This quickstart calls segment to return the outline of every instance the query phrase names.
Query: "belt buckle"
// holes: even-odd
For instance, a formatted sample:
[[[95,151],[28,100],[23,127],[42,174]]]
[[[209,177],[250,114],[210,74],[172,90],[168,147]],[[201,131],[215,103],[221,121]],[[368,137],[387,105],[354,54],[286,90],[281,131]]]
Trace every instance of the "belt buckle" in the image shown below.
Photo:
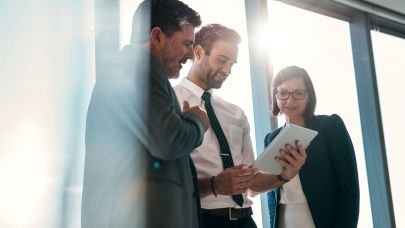
[[[239,218],[233,218],[232,215],[232,209],[234,208],[228,208],[229,216],[229,220],[236,220]]]

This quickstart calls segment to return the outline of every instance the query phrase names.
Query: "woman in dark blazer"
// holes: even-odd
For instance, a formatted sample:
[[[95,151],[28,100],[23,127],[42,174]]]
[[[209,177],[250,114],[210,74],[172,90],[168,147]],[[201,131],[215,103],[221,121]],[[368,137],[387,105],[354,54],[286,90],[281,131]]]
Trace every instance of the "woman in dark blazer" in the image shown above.
[[[307,158],[298,175],[281,187],[268,193],[268,204],[270,216],[270,224],[272,228],[309,227],[325,228],[340,227],[344,228],[357,227],[359,211],[359,187],[356,160],[353,146],[350,137],[342,120],[338,115],[314,115],[316,103],[316,96],[312,82],[307,72],[303,69],[296,66],[289,66],[280,71],[274,79],[272,86],[272,114],[276,116],[282,113],[285,117],[287,123],[296,124],[319,132],[306,150]],[[269,133],[265,138],[265,146],[269,144],[280,131],[282,127]]]

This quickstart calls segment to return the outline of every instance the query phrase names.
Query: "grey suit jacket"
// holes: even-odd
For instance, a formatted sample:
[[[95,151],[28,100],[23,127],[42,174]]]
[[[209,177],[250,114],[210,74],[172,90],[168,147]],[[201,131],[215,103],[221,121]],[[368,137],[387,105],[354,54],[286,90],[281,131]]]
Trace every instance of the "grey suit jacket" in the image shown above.
[[[199,226],[199,198],[196,183],[195,171],[189,155],[202,142],[204,131],[201,122],[193,115],[183,115],[181,111],[176,97],[161,64],[147,52],[128,46],[98,77],[93,92],[87,116],[86,131],[86,147],[82,205],[82,228],[129,228],[156,227],[191,228]]]

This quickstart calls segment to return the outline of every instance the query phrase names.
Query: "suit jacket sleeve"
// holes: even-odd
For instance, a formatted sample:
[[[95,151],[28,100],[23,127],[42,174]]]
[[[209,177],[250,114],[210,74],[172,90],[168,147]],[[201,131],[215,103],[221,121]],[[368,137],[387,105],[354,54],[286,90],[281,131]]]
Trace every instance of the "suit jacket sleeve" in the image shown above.
[[[279,197],[279,188],[277,188],[270,191],[267,194],[267,201],[268,209],[269,213],[270,227],[273,228],[277,227],[278,221],[278,212],[277,212]],[[278,128],[267,134],[264,141],[264,145],[266,148],[270,142],[278,135],[282,128]]]
[[[117,107],[119,107],[119,113],[123,126],[130,128],[130,129],[147,149],[153,157],[165,160],[172,160],[180,158],[190,154],[192,150],[201,144],[203,139],[204,131],[201,121],[195,116],[191,114],[182,114],[176,97],[169,81],[160,64],[151,55],[150,60],[151,64],[145,64],[146,58],[141,58],[131,57],[125,66],[128,76],[124,76],[125,80],[118,82],[114,81],[112,82],[121,84],[114,87],[115,91],[119,96]],[[137,67],[134,67],[134,62]],[[144,66],[151,66],[150,68]]]
[[[175,94],[166,76],[163,72],[159,72],[159,68],[155,68],[151,70],[152,77],[151,77],[148,107],[148,116],[145,117],[148,123],[145,140],[146,146],[147,144],[152,156],[165,160],[177,159],[189,154],[202,143],[204,131],[201,121],[197,117],[192,114],[182,114]]]
[[[336,227],[357,227],[359,211],[359,187],[357,169],[355,154],[352,142],[342,119],[337,115],[332,115],[327,124],[328,128],[327,133],[329,148],[333,169],[336,177],[338,188],[338,202],[337,211],[334,223]]]

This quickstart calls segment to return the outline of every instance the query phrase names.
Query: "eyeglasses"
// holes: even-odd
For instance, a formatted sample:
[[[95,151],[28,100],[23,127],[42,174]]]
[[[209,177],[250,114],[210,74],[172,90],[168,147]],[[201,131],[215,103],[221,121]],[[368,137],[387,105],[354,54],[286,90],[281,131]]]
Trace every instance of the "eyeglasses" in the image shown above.
[[[275,94],[277,98],[277,99],[282,100],[287,100],[292,94],[292,97],[296,100],[302,100],[306,98],[307,92],[305,91],[295,91],[291,92],[285,91],[276,91]]]

